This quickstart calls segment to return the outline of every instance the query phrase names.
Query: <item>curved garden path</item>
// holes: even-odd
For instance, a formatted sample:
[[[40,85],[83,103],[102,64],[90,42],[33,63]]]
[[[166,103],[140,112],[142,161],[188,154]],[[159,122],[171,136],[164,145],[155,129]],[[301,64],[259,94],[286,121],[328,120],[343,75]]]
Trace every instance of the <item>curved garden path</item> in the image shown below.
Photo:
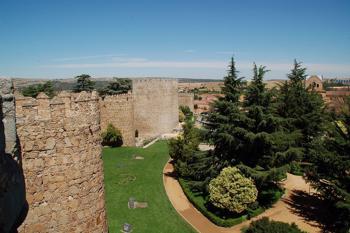
[[[299,226],[299,228],[310,233],[314,233],[321,232],[321,229],[318,223],[304,216],[300,208],[313,208],[308,205],[304,205],[304,203],[295,203],[296,198],[291,198],[300,192],[306,195],[310,192],[308,183],[307,185],[302,177],[289,174],[287,174],[287,178],[283,183],[286,190],[285,195],[274,206],[255,218],[229,228],[220,227],[215,225],[198,211],[189,201],[183,192],[181,187],[177,180],[170,175],[173,171],[173,167],[169,160],[163,170],[163,181],[166,192],[173,206],[180,215],[196,230],[201,233],[241,233],[240,229],[245,226],[248,226],[250,222],[266,216],[273,220],[291,223],[294,222]]]

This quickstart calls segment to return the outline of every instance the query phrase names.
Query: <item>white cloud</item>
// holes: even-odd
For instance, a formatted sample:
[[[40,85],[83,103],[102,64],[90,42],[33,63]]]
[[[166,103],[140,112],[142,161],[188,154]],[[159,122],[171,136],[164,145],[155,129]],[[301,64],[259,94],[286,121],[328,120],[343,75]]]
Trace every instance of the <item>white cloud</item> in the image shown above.
[[[112,57],[112,58],[114,57],[125,56],[125,54],[105,54],[103,55],[96,55],[86,56],[74,57],[60,58],[52,59],[55,61],[66,61],[83,60],[91,59],[104,58],[108,58]]]
[[[219,54],[228,55],[232,55],[230,56],[234,55],[234,52],[232,51],[219,51],[214,53]]]
[[[105,63],[85,63],[63,64],[49,65],[43,66],[49,68],[207,68],[222,69],[227,66],[227,62],[219,61],[184,61],[186,62],[178,61],[157,61],[143,60],[139,59],[139,60],[132,59],[126,60]]]
[[[192,49],[188,49],[188,50],[183,51],[186,53],[195,53],[196,51]]]
[[[41,66],[41,68],[72,69],[95,69],[120,68],[129,69],[127,68],[140,69],[148,68],[157,69],[168,69],[169,71],[172,69],[185,69],[191,72],[194,70],[200,70],[208,72],[210,70],[216,73],[225,72],[228,65],[228,60],[210,60],[188,61],[176,61],[168,60],[170,61],[158,60],[150,60],[143,58],[111,57],[110,62],[75,63],[55,64]],[[310,74],[332,75],[343,74],[350,74],[350,64],[330,64],[306,63],[302,65],[307,68],[307,73]],[[270,75],[277,74],[284,76],[286,74],[292,69],[294,63],[285,63],[256,61],[256,65],[263,65],[267,67],[267,69],[271,70]],[[252,71],[253,62],[243,61],[241,62],[237,61],[237,69],[248,75]],[[96,58],[97,56],[88,56]]]

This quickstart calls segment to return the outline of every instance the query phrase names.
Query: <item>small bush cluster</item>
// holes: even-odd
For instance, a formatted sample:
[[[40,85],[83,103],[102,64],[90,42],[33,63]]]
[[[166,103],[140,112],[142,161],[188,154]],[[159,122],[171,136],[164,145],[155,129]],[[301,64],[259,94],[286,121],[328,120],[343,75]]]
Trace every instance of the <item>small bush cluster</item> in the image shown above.
[[[102,145],[105,146],[115,147],[119,147],[123,145],[123,140],[121,132],[111,124],[108,124],[106,131],[102,133]]]
[[[179,182],[185,194],[192,204],[205,216],[216,225],[224,227],[230,227],[241,223],[247,219],[249,215],[243,215],[236,217],[223,219],[218,216],[211,211],[207,209],[205,200],[202,195],[197,195],[193,193],[184,179],[180,178]]]
[[[295,223],[290,224],[276,221],[269,220],[267,217],[265,217],[261,219],[256,221],[253,221],[247,229],[243,230],[244,233],[304,233],[306,232],[300,230]]]
[[[210,181],[209,186],[209,199],[213,205],[219,208],[226,209],[232,212],[241,213],[247,209],[249,204],[253,203],[257,200],[258,191],[254,184],[252,179],[246,177],[242,174],[238,168],[234,167],[227,167],[222,170],[218,176]]]

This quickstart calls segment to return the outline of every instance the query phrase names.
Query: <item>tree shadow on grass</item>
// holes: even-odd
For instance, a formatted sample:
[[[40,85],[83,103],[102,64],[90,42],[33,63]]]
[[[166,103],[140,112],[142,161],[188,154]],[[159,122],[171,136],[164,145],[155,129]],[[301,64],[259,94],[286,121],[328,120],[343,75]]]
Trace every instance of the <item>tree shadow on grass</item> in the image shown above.
[[[334,221],[331,209],[331,204],[326,201],[319,196],[321,195],[315,194],[308,194],[307,192],[299,190],[293,190],[289,199],[282,199],[288,205],[291,212],[301,217],[312,226],[319,227],[323,230],[321,231],[325,233],[335,232],[334,225]]]

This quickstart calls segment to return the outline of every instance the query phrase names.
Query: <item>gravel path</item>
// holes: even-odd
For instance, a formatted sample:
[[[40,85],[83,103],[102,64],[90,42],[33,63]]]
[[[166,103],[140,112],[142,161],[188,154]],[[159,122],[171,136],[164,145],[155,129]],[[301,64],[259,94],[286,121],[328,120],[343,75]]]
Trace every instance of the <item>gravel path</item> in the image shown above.
[[[286,189],[285,195],[271,208],[265,211],[265,212],[251,220],[247,221],[229,228],[226,228],[217,226],[211,222],[204,216],[189,202],[177,180],[174,177],[166,175],[173,171],[173,166],[168,161],[163,170],[163,181],[166,192],[173,206],[180,215],[196,230],[201,233],[241,233],[240,229],[245,226],[248,226],[250,222],[266,216],[274,220],[290,223],[295,222],[299,227],[301,229],[310,233],[314,233],[321,232],[321,229],[317,223],[303,218],[287,203],[292,203],[291,195],[296,192],[300,191],[308,193],[312,190],[302,177],[289,174],[287,174],[287,179],[282,183]]]

